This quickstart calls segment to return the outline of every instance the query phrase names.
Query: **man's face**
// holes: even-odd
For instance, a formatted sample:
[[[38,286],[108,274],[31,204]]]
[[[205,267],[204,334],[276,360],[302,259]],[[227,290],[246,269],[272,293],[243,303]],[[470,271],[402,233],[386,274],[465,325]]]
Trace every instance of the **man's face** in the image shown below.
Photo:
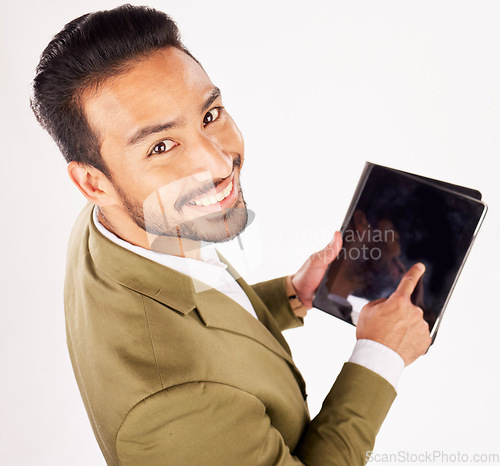
[[[84,95],[83,105],[86,116],[101,145],[101,154],[112,175],[112,182],[123,209],[136,225],[156,236],[179,236],[193,240],[222,241],[237,235],[246,226],[247,214],[240,186],[240,171],[244,157],[244,144],[238,128],[223,107],[219,90],[214,86],[202,68],[189,56],[176,48],[170,47],[153,53],[132,66],[130,70],[105,82],[96,93]]]

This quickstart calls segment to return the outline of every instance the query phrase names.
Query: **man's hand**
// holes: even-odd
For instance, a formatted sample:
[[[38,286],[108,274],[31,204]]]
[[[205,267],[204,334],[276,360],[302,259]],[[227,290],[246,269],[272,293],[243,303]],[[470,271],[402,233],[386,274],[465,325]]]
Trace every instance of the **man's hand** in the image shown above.
[[[322,250],[311,255],[297,273],[290,277],[289,283],[292,285],[292,289],[303,305],[293,310],[300,317],[304,317],[309,309],[313,307],[312,302],[314,294],[318,287],[323,277],[328,266],[338,255],[342,247],[342,238],[341,234],[338,230],[329,244]]]
[[[416,264],[405,273],[397,288],[389,298],[376,300],[364,306],[361,311],[357,325],[356,334],[357,339],[369,339],[380,343],[397,352],[403,359],[406,365],[410,364],[426,352],[431,342],[428,323],[423,319],[423,312],[421,308],[412,304],[410,297],[425,269],[424,264]]]

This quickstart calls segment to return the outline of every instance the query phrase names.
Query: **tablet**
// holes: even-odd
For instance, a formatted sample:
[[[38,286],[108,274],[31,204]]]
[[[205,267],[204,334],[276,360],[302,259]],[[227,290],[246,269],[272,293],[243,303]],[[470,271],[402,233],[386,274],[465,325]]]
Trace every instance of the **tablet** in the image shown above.
[[[329,266],[315,295],[313,306],[356,326],[360,310],[366,303],[381,298],[387,298],[396,288],[402,276],[414,263],[423,262],[427,269],[412,295],[412,302],[422,308],[434,342],[444,311],[487,210],[479,191],[378,165],[367,162],[342,226],[343,247],[338,256]]]

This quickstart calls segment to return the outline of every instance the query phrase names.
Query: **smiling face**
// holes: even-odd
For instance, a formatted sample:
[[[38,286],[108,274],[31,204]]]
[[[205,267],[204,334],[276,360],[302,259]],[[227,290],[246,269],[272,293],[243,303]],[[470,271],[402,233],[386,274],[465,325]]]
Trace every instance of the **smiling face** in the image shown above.
[[[244,157],[244,144],[239,130],[223,106],[219,89],[215,87],[199,64],[185,53],[172,47],[152,53],[133,65],[128,71],[104,82],[94,94],[88,91],[82,95],[83,107],[87,120],[100,141],[101,154],[110,171],[116,202],[112,207],[102,208],[108,221],[126,241],[138,234],[131,231],[135,228],[148,233],[149,246],[159,237],[180,237],[196,241],[222,241],[237,235],[246,225],[247,213],[240,185],[240,171]]]

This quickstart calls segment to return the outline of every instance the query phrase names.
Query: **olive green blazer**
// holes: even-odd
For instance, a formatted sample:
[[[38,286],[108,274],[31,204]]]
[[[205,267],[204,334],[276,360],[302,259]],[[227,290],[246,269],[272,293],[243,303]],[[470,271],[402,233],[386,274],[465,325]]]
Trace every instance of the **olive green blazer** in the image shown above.
[[[250,465],[356,465],[365,463],[366,451],[372,449],[376,434],[395,396],[395,391],[386,380],[359,365],[346,363],[316,418],[310,421],[306,403],[305,385],[280,331],[303,323],[291,313],[283,278],[251,286],[237,278],[256,311],[258,321],[232,300],[214,289],[196,293],[191,278],[124,249],[105,238],[93,225],[91,205],[87,205],[77,220],[70,239],[65,286],[65,308],[68,346],[77,382],[96,438],[108,465],[156,465],[221,466]]]

